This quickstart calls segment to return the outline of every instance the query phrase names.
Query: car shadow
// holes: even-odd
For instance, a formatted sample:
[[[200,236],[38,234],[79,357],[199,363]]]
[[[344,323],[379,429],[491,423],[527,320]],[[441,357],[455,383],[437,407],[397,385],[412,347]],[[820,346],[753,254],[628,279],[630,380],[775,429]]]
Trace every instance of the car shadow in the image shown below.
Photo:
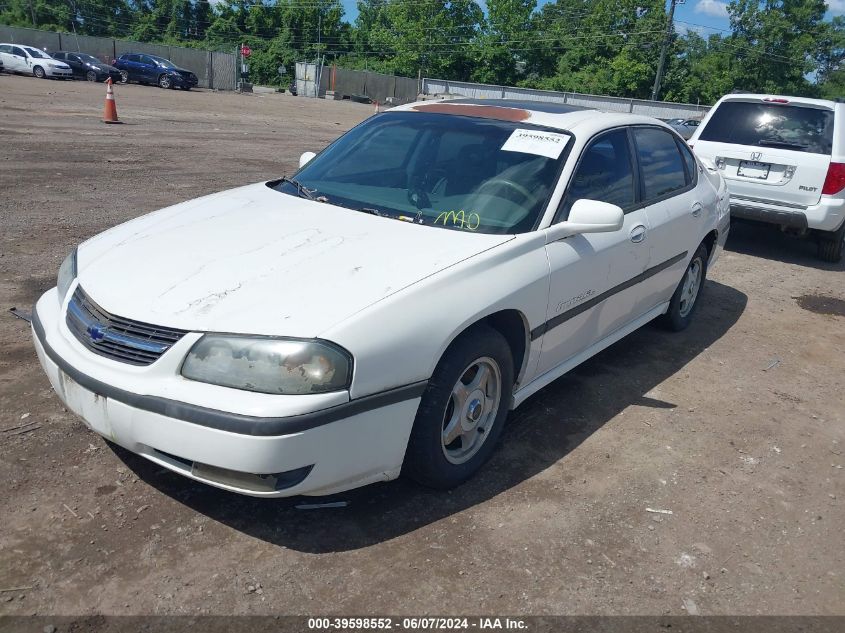
[[[681,369],[720,338],[737,322],[747,303],[746,295],[731,287],[709,280],[692,324],[684,332],[673,334],[648,324],[572,371],[530,398],[510,416],[497,451],[481,471],[467,483],[449,492],[429,490],[402,479],[373,485],[329,497],[264,500],[233,494],[189,480],[114,445],[113,450],[141,479],[191,509],[257,539],[299,551],[317,553],[354,550],[395,538],[488,500],[538,474],[574,450],[593,433],[631,404],[661,408],[684,407],[684,403],[669,403],[649,398],[646,394]],[[320,503],[330,501],[346,501],[346,507],[306,511],[294,508],[299,503]]]
[[[819,260],[816,254],[816,243],[813,239],[796,237],[782,232],[776,225],[745,220],[732,220],[730,233],[725,250],[759,258],[775,260],[791,264],[831,271],[845,271],[845,259],[837,263],[830,263]]]

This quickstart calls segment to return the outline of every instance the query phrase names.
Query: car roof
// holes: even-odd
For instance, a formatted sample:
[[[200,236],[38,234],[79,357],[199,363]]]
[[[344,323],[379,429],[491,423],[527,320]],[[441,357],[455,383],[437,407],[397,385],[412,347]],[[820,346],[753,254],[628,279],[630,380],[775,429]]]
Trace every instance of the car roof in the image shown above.
[[[402,111],[414,111],[495,119],[513,122],[521,122],[568,131],[583,130],[589,134],[614,126],[640,124],[657,125],[669,129],[673,128],[655,118],[627,113],[609,112],[591,108],[560,103],[531,100],[499,99],[468,99],[460,98],[419,101],[393,108],[387,112]]]
[[[721,97],[720,102],[732,101],[751,102],[769,102],[780,103],[783,105],[808,105],[819,106],[833,109],[836,103],[835,101],[827,99],[822,99],[784,95],[769,94],[747,93],[731,93]],[[788,104],[783,104],[781,100],[785,100]]]

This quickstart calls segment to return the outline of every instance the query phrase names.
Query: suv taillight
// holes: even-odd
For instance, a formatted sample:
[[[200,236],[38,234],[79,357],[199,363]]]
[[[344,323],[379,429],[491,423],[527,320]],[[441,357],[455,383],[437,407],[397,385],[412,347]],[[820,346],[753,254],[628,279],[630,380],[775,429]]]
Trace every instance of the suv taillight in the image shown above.
[[[841,192],[845,187],[845,163],[837,163],[831,162],[828,169],[822,192],[823,195],[832,195]]]

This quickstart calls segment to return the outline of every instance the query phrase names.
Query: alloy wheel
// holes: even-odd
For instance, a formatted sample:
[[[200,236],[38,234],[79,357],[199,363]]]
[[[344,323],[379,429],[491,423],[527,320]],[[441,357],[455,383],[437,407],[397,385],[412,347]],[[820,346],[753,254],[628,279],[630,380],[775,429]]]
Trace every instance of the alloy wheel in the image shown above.
[[[453,464],[461,464],[471,459],[479,450],[487,438],[489,430],[496,419],[501,402],[502,384],[501,371],[497,362],[491,357],[481,357],[469,364],[453,387],[451,395],[444,412],[441,436],[441,446],[446,459]]]

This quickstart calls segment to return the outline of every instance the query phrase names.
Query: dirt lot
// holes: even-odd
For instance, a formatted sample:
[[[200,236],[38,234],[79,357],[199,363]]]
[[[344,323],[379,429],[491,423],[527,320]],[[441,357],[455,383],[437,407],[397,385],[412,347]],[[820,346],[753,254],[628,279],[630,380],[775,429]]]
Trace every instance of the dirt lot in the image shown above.
[[[772,230],[736,225],[691,329],[673,336],[649,325],[544,390],[512,415],[500,451],[478,477],[450,494],[434,493],[400,480],[337,496],[351,505],[343,509],[304,511],[293,508],[295,500],[257,501],[198,485],[129,454],[114,451],[63,408],[38,366],[26,322],[11,317],[9,307],[28,307],[54,283],[57,266],[74,244],[114,224],[178,201],[292,171],[301,151],[317,149],[371,113],[371,107],[282,96],[167,91],[134,85],[116,87],[121,127],[100,124],[104,86],[4,76],[0,78],[0,479],[0,589],[26,587],[0,593],[0,614],[385,614],[685,614],[845,614],[845,353],[845,267],[818,264],[811,244],[785,238]]]

